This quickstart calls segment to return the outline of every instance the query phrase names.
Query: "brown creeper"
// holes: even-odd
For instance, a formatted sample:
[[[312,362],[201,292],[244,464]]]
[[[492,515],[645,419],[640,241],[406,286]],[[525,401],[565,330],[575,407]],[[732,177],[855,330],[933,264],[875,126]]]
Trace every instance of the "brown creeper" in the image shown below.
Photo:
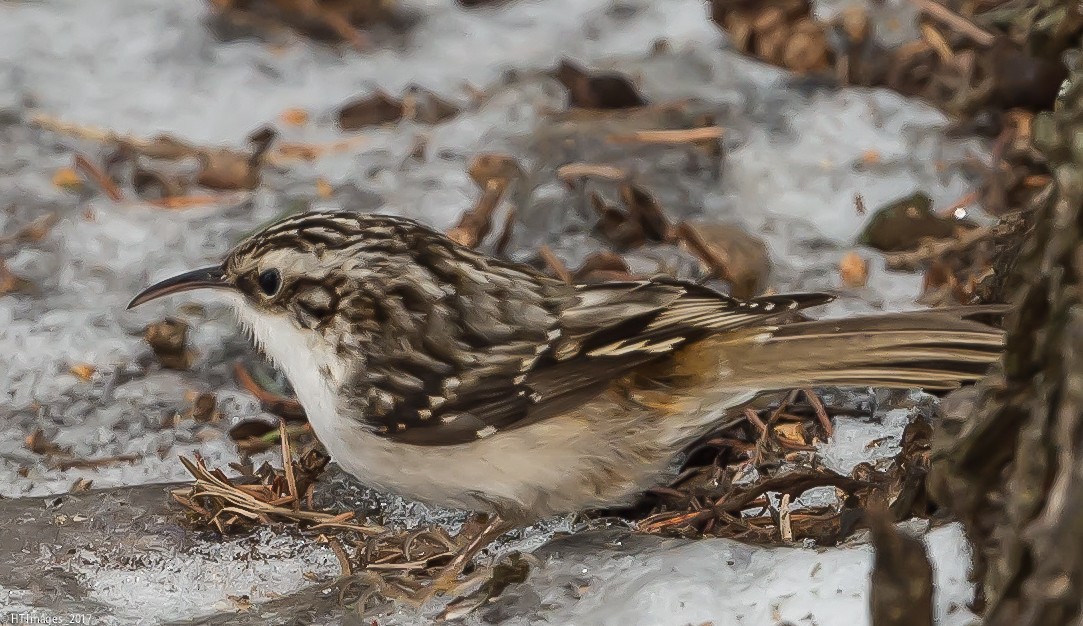
[[[261,348],[286,373],[320,440],[342,467],[367,485],[431,504],[490,512],[514,524],[562,512],[623,504],[661,479],[674,455],[765,392],[817,385],[949,388],[977,379],[1002,352],[1003,331],[967,318],[991,307],[956,308],[787,324],[776,323],[781,315],[830,301],[831,295],[814,293],[767,296],[741,302],[700,285],[671,279],[568,285],[529,267],[491,257],[455,243],[439,233],[406,218],[335,212],[291,216],[240,242],[219,266],[196,270],[156,284],[138,295],[129,306],[188,289],[214,288],[228,299]]]

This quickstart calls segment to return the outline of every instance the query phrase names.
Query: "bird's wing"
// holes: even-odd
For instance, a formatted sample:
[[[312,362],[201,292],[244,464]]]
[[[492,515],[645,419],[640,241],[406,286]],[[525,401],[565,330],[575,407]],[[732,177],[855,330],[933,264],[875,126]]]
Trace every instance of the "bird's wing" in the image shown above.
[[[575,286],[550,301],[558,303],[545,315],[534,315],[534,327],[517,329],[513,310],[499,325],[512,330],[509,337],[495,342],[476,341],[472,349],[452,354],[436,346],[404,352],[388,368],[375,392],[387,392],[393,372],[405,373],[406,381],[387,393],[382,411],[362,411],[376,433],[398,441],[422,445],[451,445],[470,442],[556,415],[605,390],[611,382],[638,365],[664,358],[679,348],[708,335],[757,324],[783,314],[830,301],[834,296],[819,293],[767,296],[742,302],[697,284],[667,279],[638,281]],[[441,335],[454,320],[430,320],[433,337]],[[526,303],[535,309],[539,302]]]

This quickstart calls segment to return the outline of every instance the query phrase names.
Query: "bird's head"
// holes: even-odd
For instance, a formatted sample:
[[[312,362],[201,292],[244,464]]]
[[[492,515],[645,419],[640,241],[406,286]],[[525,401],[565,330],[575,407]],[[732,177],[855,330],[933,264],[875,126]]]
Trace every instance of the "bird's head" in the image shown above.
[[[344,212],[313,212],[285,218],[245,238],[228,252],[221,264],[190,271],[154,284],[137,295],[128,305],[128,309],[165,296],[198,289],[218,291],[234,308],[255,339],[274,360],[284,365],[300,350],[323,347],[335,352],[371,333],[396,325],[412,326],[414,318],[427,312],[445,293],[431,273],[419,271],[415,258],[420,248],[447,245],[441,234],[405,218]],[[406,315],[394,315],[406,308]]]

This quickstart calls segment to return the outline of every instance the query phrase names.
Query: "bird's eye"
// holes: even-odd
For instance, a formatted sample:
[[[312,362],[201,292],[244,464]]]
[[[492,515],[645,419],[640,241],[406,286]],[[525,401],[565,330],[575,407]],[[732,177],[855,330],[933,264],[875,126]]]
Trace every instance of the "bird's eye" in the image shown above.
[[[260,273],[258,277],[258,282],[261,289],[266,296],[274,296],[278,291],[281,285],[280,272],[276,269],[267,269]]]

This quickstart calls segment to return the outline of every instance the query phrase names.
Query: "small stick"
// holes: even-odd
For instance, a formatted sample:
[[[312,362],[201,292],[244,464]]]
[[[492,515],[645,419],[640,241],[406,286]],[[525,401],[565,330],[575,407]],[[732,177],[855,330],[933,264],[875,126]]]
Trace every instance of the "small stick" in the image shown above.
[[[964,232],[959,237],[935,240],[931,240],[923,244],[916,250],[909,252],[890,254],[885,256],[885,263],[888,270],[911,270],[918,269],[922,264],[947,254],[961,252],[982,241],[992,237],[994,233],[993,228],[976,228]]]
[[[923,38],[934,50],[940,58],[942,62],[947,63],[951,62],[954,58],[955,54],[947,40],[942,33],[931,24],[925,23],[920,28]]]
[[[369,46],[367,38],[359,31],[344,17],[330,10],[323,8],[314,0],[302,0],[298,3],[301,11],[322,22],[342,39],[351,44],[358,52],[365,52]]]
[[[116,463],[133,463],[139,460],[142,456],[135,454],[125,454],[106,457],[89,459],[71,458],[70,459],[50,460],[48,464],[50,468],[54,468],[63,471],[71,469],[93,469]]]
[[[643,130],[630,133],[612,134],[607,137],[607,141],[615,143],[642,143],[676,145],[703,142],[720,139],[723,135],[724,129],[717,126],[709,126],[700,128],[673,130]]]
[[[767,429],[766,424],[762,421],[754,410],[746,407],[744,410],[746,416],[751,423],[758,428],[761,432],[766,433]]]
[[[195,195],[168,196],[156,199],[147,200],[148,204],[171,210],[180,210],[222,203],[226,200],[230,200],[235,198],[235,194],[199,194]]]
[[[732,282],[732,277],[727,266],[727,260],[706,242],[695,228],[686,222],[682,222],[672,229],[670,237],[686,244],[692,253],[706,264],[712,276],[718,278]]]
[[[300,502],[293,465],[292,453],[285,420],[281,418],[279,420],[279,429],[281,440],[281,450],[283,462],[283,468],[289,491],[288,495],[294,500],[292,502],[294,510],[299,510]]]
[[[981,28],[968,19],[952,11],[935,0],[913,0],[911,1],[929,16],[954,29],[958,32],[970,38],[977,43],[985,47],[991,46],[995,40],[995,35]]]
[[[261,387],[253,378],[244,365],[242,361],[237,361],[234,365],[234,374],[239,385],[258,399],[265,410],[277,414],[281,417],[287,417],[291,418],[297,417],[304,418],[304,410],[301,404],[295,399],[273,393]]]
[[[495,178],[489,180],[485,186],[484,193],[473,208],[464,212],[458,224],[448,231],[447,235],[451,239],[462,245],[473,248],[480,244],[488,234],[491,228],[493,215],[506,188],[505,182]]]
[[[570,182],[580,178],[598,178],[611,181],[618,182],[628,179],[630,173],[625,169],[610,165],[579,162],[562,165],[557,171],[557,175],[562,181]]]
[[[353,572],[349,559],[340,541],[335,537],[325,537],[327,543],[334,553],[339,562],[342,576],[351,576]]]
[[[789,493],[784,493],[781,498],[779,508],[779,528],[782,541],[788,543],[793,541],[793,532],[791,522],[791,512],[790,508],[791,496]]]
[[[573,276],[564,263],[557,256],[551,248],[547,245],[542,245],[537,251],[547,266],[553,271],[556,276],[566,283],[571,284],[573,280]]]
[[[100,127],[71,123],[52,116],[38,113],[32,116],[30,122],[42,129],[60,134],[102,143],[110,143],[129,146],[134,150],[154,158],[167,158],[160,145],[163,139],[149,140],[131,135],[120,134]],[[367,137],[359,135],[347,139],[320,144],[282,142],[274,144],[265,160],[269,164],[282,165],[291,160],[313,161],[328,153],[345,152],[368,141]],[[187,155],[197,156],[207,150],[181,142],[168,135],[165,139],[173,144],[170,148],[177,153],[176,159]]]
[[[823,403],[816,393],[810,388],[804,388],[803,391],[808,401],[812,405],[828,439],[833,436],[833,425]]]
[[[85,175],[94,180],[109,197],[115,202],[119,202],[124,200],[124,195],[111,178],[102,171],[101,169],[82,154],[76,153],[74,159],[74,167]]]

